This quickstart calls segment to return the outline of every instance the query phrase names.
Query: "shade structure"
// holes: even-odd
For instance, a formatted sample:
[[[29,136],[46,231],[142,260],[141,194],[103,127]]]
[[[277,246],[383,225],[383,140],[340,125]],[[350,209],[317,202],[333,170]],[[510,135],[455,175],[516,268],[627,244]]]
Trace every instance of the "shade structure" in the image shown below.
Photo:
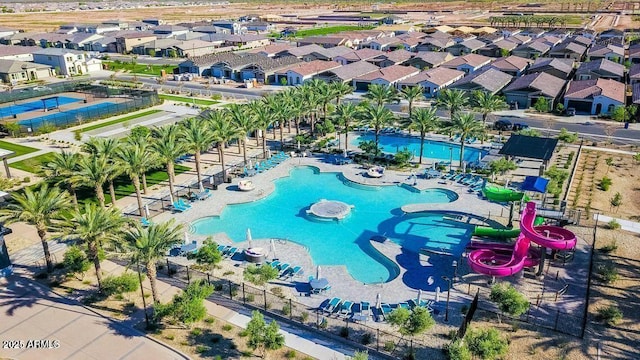
[[[521,190],[526,191],[532,191],[541,193],[545,193],[549,182],[549,180],[542,177],[536,176],[527,176],[521,186]]]
[[[246,240],[248,244],[247,247],[249,248],[253,248],[252,239],[252,237],[251,232],[249,228],[247,228],[246,233]]]
[[[320,279],[321,277],[321,267],[319,266],[317,266],[316,279]]]

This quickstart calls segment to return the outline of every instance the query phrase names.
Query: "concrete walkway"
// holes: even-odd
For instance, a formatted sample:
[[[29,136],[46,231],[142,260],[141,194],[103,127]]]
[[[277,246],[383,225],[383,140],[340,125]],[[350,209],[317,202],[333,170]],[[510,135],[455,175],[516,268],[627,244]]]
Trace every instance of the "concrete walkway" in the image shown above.
[[[613,220],[617,221],[621,225],[620,228],[624,230],[640,234],[640,223],[622,219],[620,219],[600,214],[594,214],[593,219],[599,222],[604,223],[608,223]]]

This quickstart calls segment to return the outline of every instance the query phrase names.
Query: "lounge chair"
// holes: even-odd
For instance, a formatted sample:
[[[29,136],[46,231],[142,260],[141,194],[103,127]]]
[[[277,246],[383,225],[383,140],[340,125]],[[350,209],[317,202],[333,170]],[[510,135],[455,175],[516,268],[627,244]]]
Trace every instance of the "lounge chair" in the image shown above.
[[[235,255],[238,250],[238,248],[236,247],[231,247],[231,248],[227,250],[224,254],[224,256],[231,258]]]
[[[269,264],[272,268],[277,268],[275,269],[279,268],[280,262],[281,261],[276,260],[274,261]]]
[[[179,204],[179,202],[174,202],[172,205],[173,209],[180,212],[184,212],[190,209],[190,207],[186,207],[182,205]]]
[[[289,269],[290,265],[291,264],[286,263],[282,263],[278,268],[282,273],[283,274]]]
[[[178,198],[177,203],[179,205],[183,207],[190,208],[192,207],[192,205],[185,202],[184,199],[180,198]]]
[[[143,227],[148,227],[152,225],[153,223],[146,218],[147,217],[142,217],[140,220]]]
[[[386,320],[386,315],[388,315],[393,309],[390,304],[382,303],[380,309],[381,313],[384,319]]]
[[[309,276],[308,277],[308,282],[310,282],[314,280],[316,278],[312,275],[311,275]]]
[[[363,315],[367,316],[370,315],[371,310],[370,309],[370,303],[368,302],[364,302],[363,300],[360,305],[360,314]]]
[[[351,313],[354,303],[351,301],[344,301],[342,305],[340,310],[340,314],[343,315],[348,315]]]
[[[320,292],[326,292],[330,291],[332,287],[331,285],[328,285],[324,288],[320,289]]]
[[[410,308],[409,304],[406,302],[401,302],[397,304],[397,308],[403,308],[409,310]]]
[[[196,197],[197,200],[204,200],[212,196],[212,193],[210,189],[205,189],[204,191],[197,193],[195,197]]]
[[[225,253],[230,247],[231,246],[223,245],[219,245],[217,248],[217,250],[221,253]]]
[[[295,267],[291,267],[286,271],[282,274],[285,275],[288,277],[293,277],[299,275],[302,271],[302,267],[300,266],[296,266]]]
[[[342,302],[342,299],[335,297],[329,301],[329,302],[323,309],[323,311],[325,311],[330,314],[334,312]]]

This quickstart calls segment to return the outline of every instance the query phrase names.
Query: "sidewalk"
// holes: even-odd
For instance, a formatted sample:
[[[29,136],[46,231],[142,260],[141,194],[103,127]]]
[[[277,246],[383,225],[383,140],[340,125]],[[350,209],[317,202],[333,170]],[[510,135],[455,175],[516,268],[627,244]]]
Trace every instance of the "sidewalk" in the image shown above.
[[[594,116],[590,115],[560,116],[548,113],[544,114],[533,112],[528,112],[524,110],[508,110],[498,111],[493,113],[494,116],[512,117],[521,118],[535,118],[543,120],[546,119],[564,123],[584,124],[588,123],[593,124],[599,124],[623,126],[624,123],[613,122],[610,120],[604,120],[598,119]],[[640,123],[629,123],[629,129],[640,130]]]

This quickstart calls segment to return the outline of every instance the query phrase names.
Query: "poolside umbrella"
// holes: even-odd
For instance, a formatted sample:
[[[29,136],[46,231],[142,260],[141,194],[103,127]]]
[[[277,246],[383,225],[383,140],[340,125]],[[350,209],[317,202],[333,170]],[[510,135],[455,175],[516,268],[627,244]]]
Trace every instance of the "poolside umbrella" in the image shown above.
[[[422,289],[419,289],[418,292],[417,300],[416,301],[418,305],[421,303],[422,297]]]
[[[375,309],[376,308],[378,309],[381,308],[381,295],[379,292],[376,297]]]
[[[150,213],[149,209],[148,204],[146,204],[144,205],[144,209],[147,219],[150,215]]]
[[[317,267],[316,279],[320,279],[321,277],[321,268],[322,267],[318,266]]]
[[[271,247],[272,259],[274,259],[276,258],[276,254],[275,243],[274,239],[271,239],[270,242]]]
[[[204,189],[202,181],[201,181],[197,184],[199,184],[199,191],[202,192],[204,191]]]
[[[249,228],[247,228],[246,233],[246,240],[248,244],[248,247],[249,249],[253,247],[252,244],[252,237],[251,232]]]
[[[440,300],[440,287],[436,287],[435,296],[435,302],[439,302]]]
[[[187,231],[185,231],[184,234],[184,244],[188,244],[189,242],[189,236]]]

